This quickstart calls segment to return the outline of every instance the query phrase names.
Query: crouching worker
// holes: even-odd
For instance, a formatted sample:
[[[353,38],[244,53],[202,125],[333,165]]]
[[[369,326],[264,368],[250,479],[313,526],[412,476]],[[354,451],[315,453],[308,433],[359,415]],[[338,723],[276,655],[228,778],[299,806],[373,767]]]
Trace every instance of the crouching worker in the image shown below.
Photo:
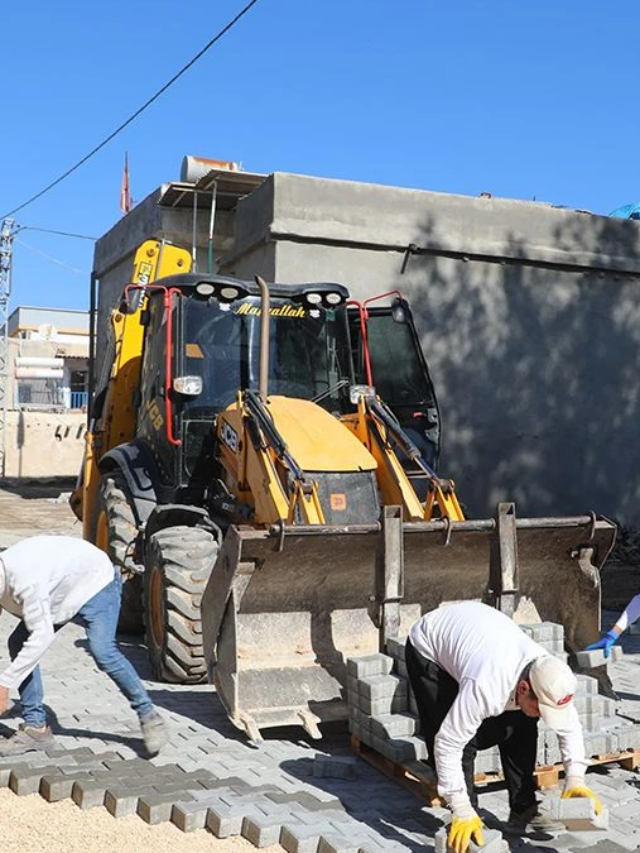
[[[133,667],[116,646],[115,637],[121,602],[122,581],[107,555],[89,542],[66,536],[35,536],[13,545],[0,554],[0,606],[20,620],[8,641],[11,663],[0,675],[0,714],[8,710],[10,689],[18,687],[24,721],[17,732],[8,739],[0,740],[0,756],[9,756],[47,748],[55,743],[46,719],[39,662],[53,640],[57,630],[76,617],[85,627],[89,650],[99,668],[113,679],[138,715],[147,752],[155,755],[168,740],[167,728]]]
[[[477,751],[498,745],[511,812],[505,830],[517,835],[535,831],[559,831],[565,828],[539,811],[534,782],[539,717],[557,734],[566,774],[563,797],[591,797],[597,813],[602,809],[598,796],[585,786],[586,761],[581,725],[572,699],[578,682],[569,667],[527,636],[510,618],[490,606],[475,602],[461,602],[428,612],[412,626],[407,640],[406,661],[409,679],[415,696],[430,763],[437,775],[439,793],[447,802],[453,814],[447,841],[456,853],[465,853],[471,839],[482,846],[482,821],[476,811],[478,799],[474,789],[474,761]]]

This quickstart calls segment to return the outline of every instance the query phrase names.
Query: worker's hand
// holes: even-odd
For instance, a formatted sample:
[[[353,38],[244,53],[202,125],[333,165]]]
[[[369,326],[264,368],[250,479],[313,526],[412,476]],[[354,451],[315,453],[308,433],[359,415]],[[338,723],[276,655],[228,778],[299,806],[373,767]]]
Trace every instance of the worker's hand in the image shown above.
[[[611,648],[621,636],[617,632],[613,630],[608,631],[606,635],[596,642],[586,647],[585,651],[590,651],[602,649],[605,659],[609,657]]]
[[[0,715],[4,714],[8,710],[10,702],[9,697],[9,688],[0,685]]]
[[[482,823],[481,819],[471,805],[457,807],[453,811],[453,817],[449,828],[448,839],[448,845],[456,853],[466,853],[472,838],[479,847],[484,844],[482,832]]]
[[[596,815],[602,814],[602,804],[600,799],[596,793],[586,786],[583,779],[579,777],[568,777],[565,782],[565,786],[560,799],[583,798],[590,798],[593,802]]]

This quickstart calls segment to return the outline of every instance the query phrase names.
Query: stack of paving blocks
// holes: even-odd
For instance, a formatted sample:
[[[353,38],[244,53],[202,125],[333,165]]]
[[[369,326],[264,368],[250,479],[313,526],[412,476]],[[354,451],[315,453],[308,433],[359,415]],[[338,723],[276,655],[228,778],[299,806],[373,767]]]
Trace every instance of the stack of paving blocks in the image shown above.
[[[386,652],[348,659],[347,664],[347,689],[351,732],[361,742],[392,761],[411,770],[426,757],[425,744],[421,737],[416,703],[409,685],[404,657],[405,639],[392,639],[387,642]],[[616,701],[598,695],[597,679],[579,673],[575,703],[582,723],[587,756],[605,755],[640,747],[640,722],[616,715]],[[520,626],[523,631],[551,654],[566,661],[563,626],[552,623],[544,623]],[[545,766],[560,764],[561,758],[557,736],[540,721],[536,765]],[[477,774],[490,774],[501,771],[499,750],[495,747],[478,753],[475,769]],[[618,649],[612,660],[617,659]]]

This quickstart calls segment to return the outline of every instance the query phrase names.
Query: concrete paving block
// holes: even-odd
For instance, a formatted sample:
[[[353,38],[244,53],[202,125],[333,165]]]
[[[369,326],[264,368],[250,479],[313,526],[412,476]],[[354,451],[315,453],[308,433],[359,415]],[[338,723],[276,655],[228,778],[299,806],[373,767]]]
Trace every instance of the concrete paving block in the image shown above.
[[[171,819],[172,810],[176,802],[176,794],[151,794],[147,793],[139,797],[136,810],[139,817],[147,823],[151,825],[156,825],[163,822],[169,822]],[[180,795],[180,802],[181,804],[189,800],[190,795],[183,791]]]
[[[287,853],[317,853],[322,833],[318,828],[288,823],[282,827],[279,842]]]
[[[54,766],[39,768],[17,768],[11,772],[9,780],[9,788],[16,794],[20,796],[27,795],[39,792],[41,777],[45,774],[55,773],[57,768]]]
[[[590,695],[598,695],[598,683],[597,679],[586,674],[576,674],[578,684],[578,688],[576,696],[585,694]]]
[[[396,764],[402,765],[415,760],[419,760],[416,754],[416,745],[412,743],[407,739],[382,739],[374,738],[374,748],[381,754]]]
[[[101,780],[90,779],[86,780],[75,781],[72,790],[72,800],[82,809],[86,809],[104,805],[104,801],[108,782]]]
[[[280,837],[282,826],[282,818],[277,816],[257,816],[245,817],[242,822],[241,835],[256,847],[260,848],[278,844]]]
[[[492,749],[478,752],[475,761],[475,773],[492,773],[501,769],[501,761],[500,756],[497,750]]]
[[[347,674],[358,679],[370,676],[387,675],[391,673],[394,661],[392,657],[381,653],[374,654],[347,659]]]
[[[609,825],[609,814],[607,808],[603,808],[600,815],[596,815],[593,801],[589,798],[555,799],[551,802],[549,812],[552,818],[563,822],[569,832],[578,832],[597,830],[607,830]]]
[[[407,743],[411,750],[411,758],[405,760],[405,765],[407,760],[412,761],[425,761],[428,757],[426,744],[423,738],[419,736],[411,736],[402,740]]]
[[[356,771],[358,762],[356,758],[322,755],[316,755],[313,764],[313,777],[352,779],[356,778]]]
[[[468,849],[468,853],[508,853],[509,849],[508,843],[504,840],[501,831],[488,829],[484,826],[482,831],[484,844],[480,846],[471,839]],[[435,853],[451,853],[451,849],[447,843],[449,827],[445,826],[438,830],[434,837],[434,843]]]
[[[386,653],[396,659],[405,660],[406,638],[389,638],[386,642],[386,648],[385,646]]]
[[[617,730],[617,735],[618,747],[620,750],[640,748],[640,725],[636,724],[628,727],[621,728]]]
[[[360,691],[359,688],[359,679],[354,676],[347,675],[347,694],[348,700],[350,705],[357,703],[357,697]]]
[[[209,806],[206,819],[205,826],[214,835],[218,838],[226,838],[231,836],[240,835],[246,810],[245,806],[230,806],[220,802],[214,806]]]
[[[587,757],[592,756],[607,754],[608,741],[606,737],[603,733],[593,732],[584,733],[583,738],[585,746],[585,753]]]
[[[401,689],[397,695],[387,695],[380,698],[373,699],[369,696],[365,696],[361,694],[358,697],[358,705],[365,714],[371,717],[375,717],[386,714],[407,712],[408,708],[408,695],[406,690]]]
[[[111,815],[117,818],[137,813],[137,806],[139,797],[139,793],[127,787],[122,787],[118,788],[108,788],[105,793],[104,800],[104,805]]]
[[[206,803],[198,802],[189,803],[187,802],[182,802],[174,804],[171,814],[171,821],[180,829],[185,832],[190,832],[195,830],[204,828],[207,820],[208,807]]]
[[[76,778],[72,776],[60,773],[43,776],[40,781],[39,794],[48,802],[58,802],[65,799],[71,798],[72,791]]]
[[[359,679],[359,691],[360,695],[375,701],[386,697],[396,697],[400,695],[405,694],[407,689],[405,681],[393,675],[377,675]]]
[[[360,842],[356,839],[338,834],[334,835],[327,834],[323,834],[320,840],[318,848],[318,853],[357,853],[360,848]]]
[[[405,738],[413,735],[417,732],[418,724],[417,717],[407,713],[400,713],[398,714],[385,714],[371,717],[371,728],[373,733],[377,736],[385,739]]]
[[[576,656],[577,664],[580,669],[591,669],[595,667],[618,662],[622,660],[623,656],[623,649],[618,645],[611,646],[609,658],[605,658],[604,653],[602,649],[598,649],[590,651],[579,651]]]

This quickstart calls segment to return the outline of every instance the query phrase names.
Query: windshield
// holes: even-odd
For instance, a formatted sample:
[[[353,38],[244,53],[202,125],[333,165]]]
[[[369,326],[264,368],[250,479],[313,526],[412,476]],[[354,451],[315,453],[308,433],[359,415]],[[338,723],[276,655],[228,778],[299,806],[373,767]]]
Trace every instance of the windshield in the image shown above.
[[[177,341],[177,361],[174,375],[197,375],[202,377],[203,391],[196,397],[182,400],[185,413],[194,409],[219,411],[232,403],[239,389],[259,389],[260,297],[248,297],[229,306],[213,300],[207,302],[193,298],[183,300],[182,340]],[[270,304],[268,394],[310,399],[322,395],[321,405],[330,410],[343,410],[348,403],[348,388],[340,380],[351,380],[351,362],[346,312],[344,306],[333,309],[312,309],[284,299],[272,298]]]

